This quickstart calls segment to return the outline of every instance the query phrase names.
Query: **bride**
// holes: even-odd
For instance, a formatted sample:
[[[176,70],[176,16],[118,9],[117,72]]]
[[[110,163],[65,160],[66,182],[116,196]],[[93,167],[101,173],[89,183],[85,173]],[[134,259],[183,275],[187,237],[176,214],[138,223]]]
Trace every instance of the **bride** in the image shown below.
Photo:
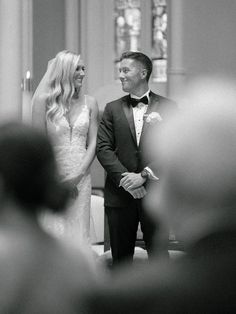
[[[32,101],[32,119],[33,125],[40,128],[45,131],[52,140],[61,176],[61,180],[70,185],[71,189],[71,200],[64,216],[46,215],[41,218],[42,224],[48,231],[53,233],[57,236],[65,237],[69,237],[75,240],[80,240],[89,242],[90,226],[90,209],[91,187],[90,166],[95,156],[96,138],[98,122],[98,106],[96,100],[92,97],[81,93],[82,82],[85,75],[85,68],[80,56],[68,51],[62,51],[57,54],[55,58],[49,62],[47,70],[34,95]]]

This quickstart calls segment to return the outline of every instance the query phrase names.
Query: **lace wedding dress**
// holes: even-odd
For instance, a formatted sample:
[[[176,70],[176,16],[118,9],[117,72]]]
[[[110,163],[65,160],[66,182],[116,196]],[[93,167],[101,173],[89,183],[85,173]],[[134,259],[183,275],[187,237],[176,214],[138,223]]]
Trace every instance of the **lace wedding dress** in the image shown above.
[[[47,130],[48,134],[52,140],[59,168],[60,174],[64,180],[72,178],[80,174],[81,163],[86,153],[86,144],[90,120],[89,111],[86,101],[86,95],[82,110],[72,127],[64,115],[59,121],[58,120],[56,125],[50,122],[47,122]],[[90,233],[90,211],[91,189],[91,178],[89,172],[87,172],[77,186],[79,194],[77,198],[70,201],[67,210],[63,215],[47,214],[40,218],[45,229],[50,232],[59,237],[68,238],[77,242],[80,241],[85,241],[89,243]]]

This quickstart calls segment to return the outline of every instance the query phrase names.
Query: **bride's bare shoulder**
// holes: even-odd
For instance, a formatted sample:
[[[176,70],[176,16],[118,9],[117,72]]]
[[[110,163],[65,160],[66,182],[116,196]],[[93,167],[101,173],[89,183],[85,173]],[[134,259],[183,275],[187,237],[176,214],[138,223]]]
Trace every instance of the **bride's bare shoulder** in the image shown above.
[[[86,102],[90,109],[93,110],[97,110],[98,106],[96,98],[90,95],[86,95]]]

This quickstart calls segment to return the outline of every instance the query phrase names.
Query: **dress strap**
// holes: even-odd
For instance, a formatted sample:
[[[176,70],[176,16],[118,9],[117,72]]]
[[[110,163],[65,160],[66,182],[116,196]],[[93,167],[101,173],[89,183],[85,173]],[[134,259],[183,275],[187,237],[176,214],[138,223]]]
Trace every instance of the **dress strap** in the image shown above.
[[[88,95],[86,94],[84,95],[85,99],[84,107],[87,108],[88,112],[89,110],[89,116],[91,116],[91,111],[89,105],[88,107],[87,98]]]
[[[87,102],[87,94],[84,95],[85,102],[85,106],[88,107]]]

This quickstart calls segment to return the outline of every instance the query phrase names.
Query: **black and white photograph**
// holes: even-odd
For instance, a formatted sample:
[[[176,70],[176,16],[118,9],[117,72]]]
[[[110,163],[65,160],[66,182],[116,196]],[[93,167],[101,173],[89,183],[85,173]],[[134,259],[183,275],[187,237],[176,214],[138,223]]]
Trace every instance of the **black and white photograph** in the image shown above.
[[[0,0],[0,314],[227,314],[236,313],[236,37],[236,0]]]

